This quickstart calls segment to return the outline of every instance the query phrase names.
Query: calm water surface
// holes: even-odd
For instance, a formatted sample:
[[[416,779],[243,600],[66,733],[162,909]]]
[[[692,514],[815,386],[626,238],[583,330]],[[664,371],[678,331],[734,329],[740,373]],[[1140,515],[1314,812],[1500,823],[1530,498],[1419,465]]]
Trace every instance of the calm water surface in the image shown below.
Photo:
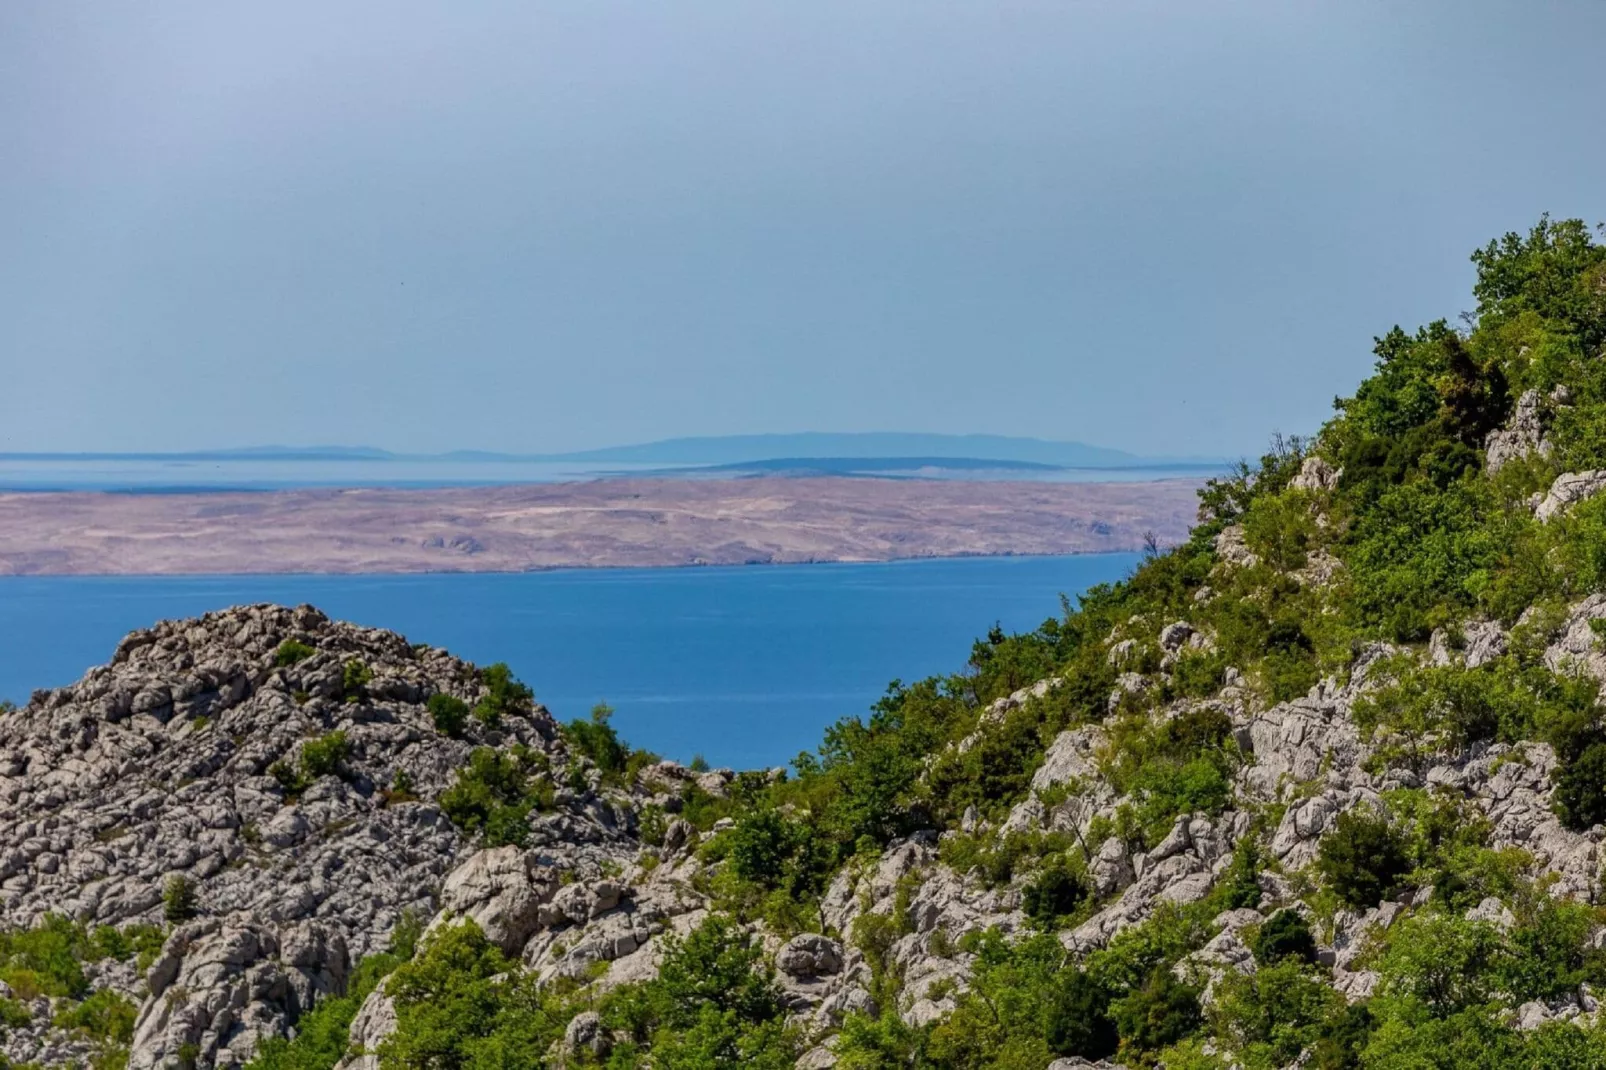
[[[615,722],[629,742],[684,761],[699,753],[715,764],[751,767],[779,764],[819,743],[823,728],[842,716],[863,713],[894,677],[910,680],[963,667],[972,641],[997,621],[1007,630],[1026,630],[1059,613],[1059,596],[1127,575],[1135,554],[1025,558],[978,558],[897,563],[720,568],[583,570],[505,575],[166,577],[0,577],[0,697],[22,702],[34,688],[72,683],[88,666],[106,661],[124,633],[155,622],[248,602],[313,603],[332,616],[392,629],[482,664],[504,660],[561,719],[582,716],[599,700],[617,707]]]

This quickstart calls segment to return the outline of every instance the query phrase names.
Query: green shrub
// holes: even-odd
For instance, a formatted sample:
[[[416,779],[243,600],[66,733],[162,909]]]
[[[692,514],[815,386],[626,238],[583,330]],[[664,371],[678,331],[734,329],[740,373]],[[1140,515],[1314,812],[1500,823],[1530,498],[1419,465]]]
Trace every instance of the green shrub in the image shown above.
[[[351,755],[352,747],[344,731],[335,730],[305,742],[294,764],[284,758],[272,764],[268,771],[282,787],[287,797],[298,796],[310,788],[317,779],[324,776],[341,774],[345,760]]]
[[[1369,1042],[1375,1023],[1369,1007],[1364,1003],[1350,1004],[1323,1022],[1311,1049],[1312,1057],[1310,1065],[1317,1070],[1362,1070],[1361,1054]]]
[[[286,639],[277,649],[275,654],[274,663],[277,667],[286,667],[294,665],[316,653],[313,647],[293,639]]]
[[[794,820],[773,807],[759,807],[739,816],[735,827],[725,834],[725,857],[732,873],[740,880],[768,890],[784,889],[795,898],[806,897],[819,891],[828,875],[824,861],[817,850],[813,827],[806,822]]]
[[[1318,869],[1345,903],[1357,909],[1374,905],[1398,890],[1404,877],[1411,869],[1402,838],[1385,818],[1347,810],[1339,815],[1331,831],[1321,839],[1319,848]]]
[[[1345,1000],[1295,955],[1261,967],[1251,975],[1229,969],[1218,984],[1210,1016],[1215,1035],[1250,1066],[1280,1068],[1295,1062],[1302,1052],[1318,1043],[1324,1024],[1342,1011]]]
[[[341,693],[347,703],[359,702],[366,694],[366,685],[373,680],[372,669],[359,659],[350,659],[343,665]]]
[[[1176,979],[1169,968],[1162,967],[1155,970],[1141,987],[1133,990],[1112,1005],[1112,1013],[1120,1037],[1122,1053],[1140,1054],[1157,1051],[1186,1037],[1200,1026],[1202,1017],[1197,990]]]
[[[1108,992],[1080,969],[1063,970],[1061,980],[1051,1002],[1046,1020],[1046,1039],[1050,1051],[1056,1055],[1098,1061],[1114,1055],[1119,1047],[1119,1036],[1115,1022],[1110,1015],[1110,998]]]
[[[19,1000],[8,998],[0,998],[0,1037],[3,1037],[5,1027],[19,1028],[28,1026],[32,1020],[31,1010]],[[4,1067],[5,1063],[0,1063],[0,1067]]]
[[[1091,892],[1082,875],[1071,868],[1061,855],[1049,859],[1034,879],[1023,891],[1022,908],[1030,922],[1040,930],[1051,931],[1057,929],[1061,918],[1074,913]]]
[[[178,924],[196,916],[198,906],[196,890],[193,883],[184,875],[172,875],[167,881],[164,888],[163,903],[164,918],[171,924]]]
[[[441,927],[426,940],[413,960],[395,968],[385,986],[396,1008],[397,1028],[378,1048],[381,1066],[423,1070],[439,1067],[533,1067],[545,1065],[545,1051],[562,1033],[563,1021],[540,996],[532,978],[509,962],[470,919]]]
[[[1487,1003],[1498,981],[1496,968],[1505,956],[1499,931],[1491,924],[1437,913],[1406,917],[1390,928],[1386,949],[1378,965],[1381,989],[1389,995],[1412,998],[1437,1017],[1446,1017]]]
[[[435,729],[444,735],[455,738],[460,736],[465,726],[470,712],[467,703],[453,696],[438,692],[430,697],[427,704]]]
[[[1553,797],[1553,806],[1565,826],[1576,831],[1583,831],[1597,824],[1606,823],[1606,741],[1588,744],[1573,760],[1566,762],[1558,777]]]
[[[54,1017],[53,1024],[58,1028],[79,1030],[91,1037],[117,1044],[125,1044],[132,1040],[137,1009],[127,998],[112,990],[99,990],[88,995],[83,1001],[62,1009]]]
[[[1291,958],[1306,964],[1315,963],[1317,950],[1316,941],[1303,914],[1293,909],[1282,909],[1273,914],[1260,928],[1250,946],[1256,962],[1263,967]]]
[[[499,727],[504,716],[527,713],[534,696],[530,688],[518,681],[505,663],[495,663],[480,671],[480,680],[487,692],[472,710],[472,714],[488,728],[495,729]]]
[[[463,831],[481,833],[489,846],[522,843],[528,833],[527,817],[532,811],[551,809],[555,791],[549,780],[533,771],[530,754],[518,749],[505,754],[491,747],[479,747],[471,753],[468,766],[458,771],[454,783],[440,795],[439,804],[448,818]]]
[[[88,992],[88,982],[81,966],[90,949],[90,940],[83,926],[59,915],[47,914],[32,929],[0,931],[0,981],[6,982],[18,999],[31,1000],[40,996],[81,998]]]
[[[629,748],[622,743],[610,722],[614,710],[607,705],[599,703],[591,711],[589,720],[574,720],[564,727],[564,737],[574,749],[592,761],[605,776],[615,779],[624,771],[629,754]]]
[[[309,741],[303,745],[300,756],[300,767],[305,776],[312,779],[338,774],[345,760],[350,756],[352,748],[344,732],[336,730]]]
[[[268,1037],[259,1044],[255,1056],[246,1066],[246,1070],[330,1070],[345,1056],[350,1045],[350,1026],[363,1002],[384,978],[411,955],[411,950],[405,955],[386,953],[366,957],[356,965],[342,994],[325,998],[296,1019],[294,1038]]]

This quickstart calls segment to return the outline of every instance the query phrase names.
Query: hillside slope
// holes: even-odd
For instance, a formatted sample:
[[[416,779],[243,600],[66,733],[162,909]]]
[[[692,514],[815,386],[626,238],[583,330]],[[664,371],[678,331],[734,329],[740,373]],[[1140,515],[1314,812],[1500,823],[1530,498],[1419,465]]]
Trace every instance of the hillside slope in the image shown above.
[[[1258,465],[1207,486],[1191,539],[1026,635],[984,637],[963,673],[893,687],[868,715],[834,725],[818,752],[772,772],[692,771],[627,748],[605,716],[557,726],[502,667],[478,669],[392,635],[329,622],[311,609],[244,608],[131,636],[111,665],[1,718],[0,901],[3,1049],[15,1060],[297,1069],[528,1066],[1062,1069],[1113,1060],[1130,1067],[1590,1068],[1606,1066],[1598,987],[1606,983],[1606,913],[1600,905],[1606,794],[1606,492],[1606,252],[1581,224],[1548,222],[1479,250],[1476,319],[1381,337],[1377,370],[1312,441],[1281,441]]]

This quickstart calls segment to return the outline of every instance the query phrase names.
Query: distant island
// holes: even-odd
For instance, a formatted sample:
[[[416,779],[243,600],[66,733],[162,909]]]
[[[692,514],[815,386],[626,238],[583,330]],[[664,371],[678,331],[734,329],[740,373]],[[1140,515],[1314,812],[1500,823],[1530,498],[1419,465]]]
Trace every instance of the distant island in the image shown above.
[[[0,574],[365,573],[451,571],[515,571],[567,567],[717,565],[1124,551],[1174,543],[1184,537],[1194,517],[1198,479],[1131,482],[1048,482],[854,478],[769,474],[733,479],[630,478],[488,487],[312,489],[235,493],[119,494],[92,491],[0,493]]]

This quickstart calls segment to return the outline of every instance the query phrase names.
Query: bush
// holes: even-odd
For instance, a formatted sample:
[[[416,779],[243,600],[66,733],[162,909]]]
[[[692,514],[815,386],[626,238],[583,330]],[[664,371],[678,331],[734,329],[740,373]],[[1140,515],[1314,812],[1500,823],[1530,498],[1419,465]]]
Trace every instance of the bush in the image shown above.
[[[89,989],[81,964],[89,950],[89,941],[84,927],[60,915],[46,914],[33,929],[0,932],[0,981],[5,982],[19,999],[30,1000],[41,996],[81,998]]]
[[[437,693],[429,698],[427,705],[435,729],[443,735],[455,738],[460,736],[466,724],[470,711],[468,705],[461,699],[442,693]]]
[[[193,883],[184,875],[174,875],[169,878],[164,888],[163,905],[164,918],[171,924],[181,923],[194,917],[197,912],[197,895]]]
[[[1082,876],[1069,867],[1063,857],[1057,856],[1049,860],[1035,878],[1023,891],[1022,908],[1030,922],[1041,931],[1057,930],[1060,917],[1073,914],[1091,891]]]
[[[534,810],[551,808],[555,792],[549,780],[531,770],[530,756],[521,750],[506,754],[490,747],[479,747],[471,753],[468,766],[459,770],[454,783],[440,795],[439,804],[449,820],[466,832],[481,832],[489,846],[521,843],[528,834],[527,817]]]
[[[1575,759],[1566,763],[1557,779],[1553,800],[1554,807],[1563,824],[1574,831],[1583,831],[1597,824],[1606,823],[1606,742],[1597,742],[1584,747]]]
[[[1254,940],[1251,950],[1258,965],[1269,966],[1287,958],[1292,958],[1307,964],[1315,962],[1317,949],[1315,939],[1303,914],[1294,909],[1282,909],[1273,914],[1261,927]]]
[[[533,701],[532,689],[516,680],[507,664],[498,662],[480,671],[480,680],[487,692],[472,710],[473,716],[490,729],[498,729],[504,716],[525,713]]]
[[[317,779],[323,776],[340,774],[345,760],[351,753],[351,746],[344,732],[337,730],[304,742],[295,763],[282,759],[272,764],[268,771],[280,785],[287,797],[293,798],[307,791]]]
[[[1500,933],[1492,924],[1443,914],[1430,914],[1404,918],[1389,930],[1387,947],[1378,966],[1381,990],[1390,995],[1414,999],[1434,1016],[1447,1017],[1488,1002],[1498,979],[1494,969],[1504,957]]]
[[[396,1009],[397,1028],[378,1048],[381,1066],[419,1070],[450,1067],[533,1067],[545,1065],[545,1051],[562,1033],[563,1021],[537,992],[533,976],[524,973],[489,942],[473,920],[463,920],[440,928],[427,939],[413,960],[396,968],[385,985]]]
[[[100,990],[92,993],[81,1002],[58,1011],[52,1023],[59,1028],[79,1030],[91,1037],[116,1044],[125,1044],[132,1040],[137,1008],[122,995],[112,990]]]
[[[573,720],[564,729],[564,737],[574,749],[592,761],[605,776],[615,777],[624,771],[629,754],[629,748],[622,743],[610,722],[614,710],[605,704],[600,703],[592,708],[589,720]]]
[[[1142,986],[1114,1003],[1112,1009],[1123,1051],[1139,1053],[1156,1051],[1184,1038],[1200,1026],[1202,1015],[1197,990],[1176,979],[1168,967],[1163,966],[1154,970]]]
[[[1301,1053],[1314,1045],[1325,1022],[1338,1013],[1344,1005],[1343,997],[1322,981],[1321,976],[1296,957],[1286,957],[1249,975],[1229,969],[1218,984],[1210,1017],[1217,1037],[1228,1042],[1230,1049],[1244,1056],[1243,1062],[1250,1066],[1283,1067],[1296,1062]]]
[[[1318,869],[1345,903],[1357,909],[1374,905],[1398,890],[1402,879],[1411,869],[1402,838],[1384,818],[1356,812],[1344,812],[1339,815],[1332,830],[1320,841]]]
[[[787,888],[801,895],[813,890],[811,879],[817,867],[813,851],[814,837],[810,825],[792,820],[774,807],[762,807],[739,816],[735,827],[726,835],[725,856],[732,873],[740,880],[767,889]]]
[[[352,748],[344,732],[336,730],[303,744],[300,756],[300,768],[306,777],[313,779],[338,774],[344,762],[350,755]]]
[[[1114,1055],[1118,1049],[1119,1037],[1116,1024],[1110,1015],[1110,998],[1108,992],[1081,970],[1066,969],[1052,1001],[1046,1023],[1046,1038],[1050,1051],[1056,1055],[1098,1061]]]
[[[291,666],[317,653],[313,647],[293,639],[286,639],[277,649],[275,654],[274,663],[277,667],[286,667]]]
[[[371,669],[359,659],[351,659],[344,664],[342,674],[342,694],[346,702],[353,703],[360,701],[366,695],[366,686],[373,678]]]
[[[362,1004],[378,984],[403,961],[411,956],[410,948],[405,956],[388,952],[363,958],[355,967],[343,994],[325,998],[302,1014],[296,1022],[293,1038],[269,1037],[262,1040],[246,1070],[330,1070],[345,1056],[350,1045],[350,1026]]]

